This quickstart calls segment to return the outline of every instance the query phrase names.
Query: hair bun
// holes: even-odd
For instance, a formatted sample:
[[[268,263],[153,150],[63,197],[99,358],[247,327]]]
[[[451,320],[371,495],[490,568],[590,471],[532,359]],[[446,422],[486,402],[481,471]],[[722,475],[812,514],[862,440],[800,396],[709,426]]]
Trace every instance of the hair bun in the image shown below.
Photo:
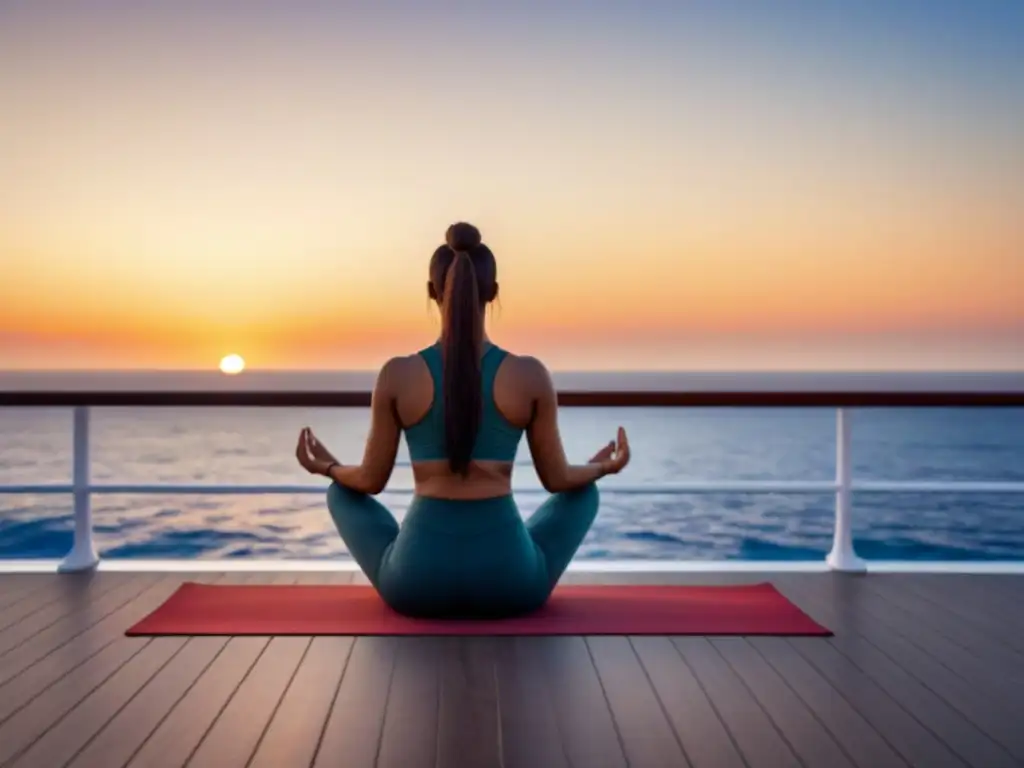
[[[451,225],[447,230],[445,238],[447,244],[453,251],[458,252],[468,251],[480,245],[482,241],[480,232],[474,225],[464,222],[460,222]]]

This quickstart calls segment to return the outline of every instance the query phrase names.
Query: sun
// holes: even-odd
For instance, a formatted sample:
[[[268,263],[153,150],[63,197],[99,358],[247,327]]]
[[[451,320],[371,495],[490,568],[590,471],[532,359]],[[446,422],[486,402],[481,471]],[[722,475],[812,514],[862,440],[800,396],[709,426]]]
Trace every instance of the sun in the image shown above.
[[[219,367],[221,372],[228,375],[235,375],[241,373],[245,368],[245,361],[240,355],[232,353],[222,358]]]

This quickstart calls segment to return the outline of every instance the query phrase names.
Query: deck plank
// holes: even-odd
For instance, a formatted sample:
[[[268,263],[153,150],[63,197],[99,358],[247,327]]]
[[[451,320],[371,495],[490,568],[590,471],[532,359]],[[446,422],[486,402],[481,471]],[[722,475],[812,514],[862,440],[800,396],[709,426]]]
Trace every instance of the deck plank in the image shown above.
[[[433,767],[436,763],[438,740],[438,716],[440,693],[440,660],[444,637],[401,637],[398,642],[398,650],[385,713],[382,739],[377,764],[383,768],[402,768]]]
[[[184,647],[150,680],[143,685],[134,698],[103,726],[75,756],[68,764],[68,768],[94,768],[98,766],[124,766],[158,727],[227,645],[228,637],[196,637],[188,639]]]
[[[307,584],[325,585],[350,583],[353,575],[351,572],[339,571],[323,571],[319,572],[307,572],[300,574],[296,583]]]
[[[448,637],[440,639],[440,697],[438,713],[436,766],[458,765],[462,768],[499,768],[502,764],[502,745],[497,674],[497,648],[500,643],[507,642],[505,638]]]
[[[857,765],[867,768],[899,768],[910,765],[869,720],[845,695],[789,644],[780,638],[755,637],[745,639],[785,681],[816,715]]]
[[[689,761],[696,768],[741,768],[745,763],[737,745],[702,688],[669,638],[663,637],[644,636],[631,638],[631,642],[651,681],[657,695],[664,707]]]
[[[126,706],[142,688],[168,664],[186,644],[187,637],[162,637],[153,639],[145,645],[47,731],[47,738],[37,740],[14,761],[8,764],[13,768],[37,768],[41,766],[63,766],[75,756],[103,726]]]
[[[750,768],[783,768],[801,764],[795,752],[755,698],[705,637],[681,637],[673,639],[673,643],[713,704],[738,745]]]
[[[188,766],[196,768],[219,768],[226,765],[245,765],[250,760],[268,724],[274,715],[285,691],[292,680],[311,643],[311,637],[282,636],[273,638],[220,714],[191,757]]]
[[[314,763],[317,768],[333,768],[343,761],[346,768],[373,768],[376,764],[383,731],[385,712],[393,679],[399,639],[391,637],[359,637],[355,641],[318,747]]]
[[[1024,607],[1024,584],[1018,575],[911,574],[906,577],[909,584],[928,584],[943,589],[952,588],[970,598],[971,602],[985,607],[997,613],[1019,614],[1019,609]]]
[[[1024,577],[1005,575],[995,576],[936,574],[901,574],[893,581],[908,591],[916,591],[951,610],[979,613],[991,620],[999,619],[1000,635],[1006,640],[1016,641],[1016,648],[1020,651],[1024,636]]]
[[[20,599],[34,586],[38,588],[47,586],[51,583],[46,574],[13,573],[5,575],[0,583],[0,609]]]
[[[749,644],[745,638],[729,637],[711,640],[713,646],[744,684],[805,764],[816,764],[854,768],[855,764],[849,754],[834,738],[822,721]]]
[[[177,583],[173,578],[160,579],[131,601],[82,632],[70,637],[59,631],[41,633],[33,642],[22,647],[8,657],[0,660],[0,678],[5,680],[0,686],[0,722],[4,721],[60,680],[87,664],[114,644],[128,640],[124,636],[125,629],[157,606],[171,594]],[[78,625],[72,625],[68,632],[79,629]]]
[[[129,602],[148,585],[162,578],[159,574],[147,574],[134,578],[126,578],[118,574],[101,574],[92,579],[75,579],[68,582],[60,594],[60,598],[23,617],[16,623],[0,632],[0,661],[9,653],[44,631],[57,627],[64,629],[90,624]]]
[[[286,765],[307,766],[312,765],[329,714],[352,650],[354,637],[315,637],[312,642],[295,675],[287,689],[250,762],[249,768],[279,768]]]
[[[962,631],[956,631],[957,636],[967,633],[974,635],[983,634],[992,642],[1020,656],[1019,664],[1024,662],[1024,628],[1019,621],[1014,621],[1014,611],[995,610],[978,601],[977,596],[967,591],[958,592],[957,599],[949,599],[950,591],[933,582],[920,582],[909,579],[889,578],[881,582],[881,594],[897,602],[915,615],[931,616],[941,623],[944,629],[951,627],[964,627]]]
[[[629,764],[669,768],[691,765],[652,685],[632,646],[628,637],[588,637],[585,641],[619,732],[625,756]]]
[[[127,764],[135,768],[178,768],[185,765],[232,696],[268,645],[269,637],[237,637],[230,639],[213,662],[204,671],[183,697],[175,703],[170,712],[148,736]]]
[[[827,643],[807,643],[803,639],[761,638],[757,643],[769,653],[780,655],[795,653],[827,681],[904,759],[910,766],[961,766],[966,765],[936,735],[925,727],[908,711],[895,701],[857,666]]]
[[[0,632],[19,624],[28,616],[52,608],[54,604],[62,602],[66,603],[68,599],[67,592],[70,585],[53,581],[47,589],[32,590],[18,600],[12,600],[6,607],[0,608]]]
[[[985,696],[979,696],[974,689],[918,648],[891,632],[874,617],[864,611],[854,579],[840,578],[833,585],[841,605],[857,611],[861,619],[868,618],[873,620],[870,638],[851,628],[848,615],[832,606],[822,595],[810,595],[787,582],[790,589],[795,589],[837,629],[846,631],[829,640],[829,644],[848,659],[935,734],[968,764],[995,768],[999,766],[1020,766],[1024,745],[1020,732],[988,698],[998,693],[992,688],[985,689]],[[977,723],[983,723],[985,731],[978,727]]]
[[[46,582],[33,582],[33,588],[27,588],[25,592],[16,591],[14,595],[0,611],[0,641],[9,632],[32,615],[45,611],[52,616],[55,608],[64,605],[67,611],[73,605],[77,595],[87,594],[94,600],[100,586],[111,588],[116,585],[116,579],[108,577],[101,580],[96,573],[81,574],[60,576],[56,574],[39,575],[39,578],[46,578]],[[0,584],[6,584],[7,579],[15,576],[2,575],[0,579]],[[0,645],[0,655],[5,647]],[[0,593],[0,597],[8,597],[4,593]]]
[[[592,768],[621,768],[628,765],[620,735],[595,667],[582,637],[522,637],[521,645],[524,655],[536,654],[537,661],[549,683],[548,691],[561,737],[563,750],[570,765]]]
[[[0,765],[12,759],[27,748],[53,725],[70,712],[151,642],[151,638],[130,638],[125,641],[109,645],[90,659],[63,677],[25,705],[17,710],[0,725]]]
[[[0,577],[0,628],[8,626],[10,617],[15,616],[15,606],[28,609],[28,612],[58,598],[62,589],[67,587],[71,580],[62,581],[49,574],[11,574]],[[93,574],[85,574],[86,578],[90,578]]]
[[[871,643],[922,684],[959,712],[976,727],[1004,747],[1024,764],[1024,733],[1019,727],[1017,714],[1024,703],[1024,694],[1018,671],[1024,664],[1024,659],[1018,660],[995,653],[988,645],[980,642],[976,648],[966,648],[950,641],[941,635],[931,625],[919,625],[926,631],[915,631],[913,622],[901,615],[898,619],[886,621],[886,628],[893,626],[898,634],[886,632],[871,638]]]
[[[521,638],[505,638],[498,643],[496,653],[496,682],[499,700],[500,751],[504,768],[533,768],[538,765],[553,768],[568,768],[569,764],[563,748],[556,714],[551,699],[548,680],[541,663],[540,654],[524,651],[525,640]]]
[[[884,768],[964,766],[999,768],[1024,764],[1024,731],[1014,721],[1024,702],[1019,651],[1011,643],[1024,577],[724,573],[674,574],[601,574],[602,582],[717,584],[773,582],[811,616],[836,631],[832,638],[574,637],[467,638],[223,637],[127,638],[123,631],[162,602],[184,580],[261,584],[353,583],[352,571],[256,573],[51,575],[27,580],[0,575],[0,593],[18,613],[1,613],[7,645],[0,648],[0,765],[26,768],[213,765],[222,766],[426,766],[639,766]],[[23,598],[11,599],[7,583],[15,583]],[[573,573],[576,582],[598,579]]]
[[[848,588],[858,591],[857,600],[865,611],[878,619],[884,626],[942,662],[965,681],[984,680],[986,687],[1005,688],[1008,693],[1014,693],[1024,682],[1024,655],[993,641],[992,634],[977,630],[965,621],[957,621],[951,614],[934,609],[923,601],[903,597],[888,584],[875,584],[873,580],[860,579],[849,583]],[[921,632],[922,627],[929,631]]]
[[[900,693],[884,680],[880,682],[838,649],[833,641],[815,642],[810,638],[787,638],[779,641],[787,643],[821,673],[913,766],[962,766],[966,764],[936,732],[921,721],[923,714],[915,710],[912,704],[900,701]],[[824,621],[834,628],[837,638],[850,638],[863,644],[855,632],[873,630],[872,623],[851,609],[852,619],[840,620],[838,613],[831,612],[827,603],[817,603],[804,597],[800,602],[803,608],[820,621]],[[780,586],[785,591],[798,595],[790,579]],[[763,643],[769,644],[777,642],[775,638],[766,638]]]

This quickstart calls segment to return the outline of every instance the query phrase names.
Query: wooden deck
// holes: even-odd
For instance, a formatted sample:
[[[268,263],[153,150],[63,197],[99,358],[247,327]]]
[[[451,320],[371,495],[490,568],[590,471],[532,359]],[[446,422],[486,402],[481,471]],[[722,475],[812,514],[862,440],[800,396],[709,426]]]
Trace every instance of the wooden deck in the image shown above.
[[[347,574],[125,574],[102,572],[87,576],[0,575],[0,766],[100,768],[164,766],[268,767],[329,766],[595,768],[606,766],[785,767],[975,766],[1024,766],[1024,576],[756,574],[605,576],[603,580],[694,583],[731,583],[770,580],[808,613],[837,632],[834,638],[594,637],[532,638],[352,638],[344,637],[126,638],[124,629],[159,605],[181,581],[347,582]]]

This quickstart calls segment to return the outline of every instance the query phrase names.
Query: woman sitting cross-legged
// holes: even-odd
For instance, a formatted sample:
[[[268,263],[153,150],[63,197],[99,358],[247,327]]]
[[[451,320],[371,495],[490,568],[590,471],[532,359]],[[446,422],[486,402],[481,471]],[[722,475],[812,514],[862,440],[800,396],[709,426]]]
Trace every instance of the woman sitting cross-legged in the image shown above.
[[[545,603],[594,521],[600,503],[595,480],[622,470],[631,458],[624,429],[585,465],[570,465],[566,459],[558,427],[556,394],[548,370],[535,358],[511,354],[489,342],[484,326],[485,307],[498,296],[495,258],[472,225],[461,223],[452,225],[430,261],[428,292],[442,310],[441,340],[416,354],[392,359],[380,371],[372,397],[370,431],[361,465],[342,465],[307,427],[300,433],[296,457],[305,469],[333,480],[327,495],[328,510],[350,553],[388,606],[405,615],[440,618],[495,618],[533,611]],[[525,523],[510,493],[515,452],[525,430],[538,477],[551,496]],[[401,433],[406,433],[416,492],[402,525],[372,496],[384,490],[393,469]]]

